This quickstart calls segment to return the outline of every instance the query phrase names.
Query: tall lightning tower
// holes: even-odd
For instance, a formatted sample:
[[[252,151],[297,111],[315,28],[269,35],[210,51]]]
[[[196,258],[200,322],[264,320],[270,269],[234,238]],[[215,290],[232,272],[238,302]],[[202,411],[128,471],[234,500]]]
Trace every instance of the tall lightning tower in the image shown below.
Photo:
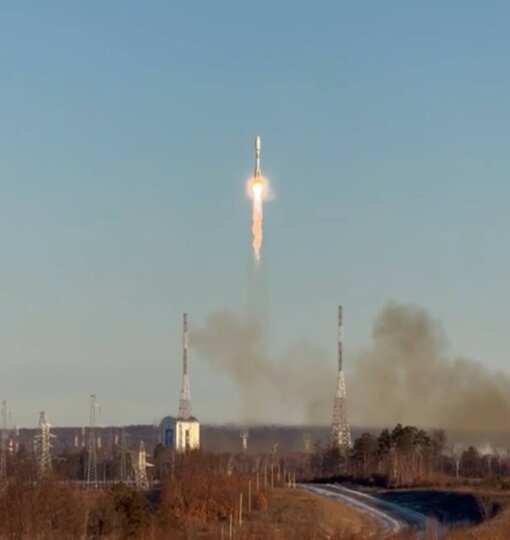
[[[53,436],[50,432],[50,425],[48,421],[46,412],[40,412],[39,421],[39,434],[35,437],[36,441],[37,457],[38,472],[41,477],[51,473],[51,457],[50,453],[51,445],[51,439]]]
[[[178,415],[179,419],[187,420],[191,418],[191,404],[190,387],[188,369],[188,327],[187,314],[183,313],[183,334],[182,338],[183,356],[182,360],[183,364],[182,382]]]
[[[342,306],[338,306],[338,334],[337,343],[338,365],[337,382],[333,410],[333,415],[331,433],[332,444],[340,449],[344,454],[352,447],[351,432],[347,417],[346,402],[346,387],[343,369],[343,315]]]
[[[87,476],[86,481],[89,486],[97,486],[97,445],[95,428],[96,424],[96,414],[97,408],[96,397],[93,393],[90,397],[90,421],[89,434],[88,449],[87,472]]]

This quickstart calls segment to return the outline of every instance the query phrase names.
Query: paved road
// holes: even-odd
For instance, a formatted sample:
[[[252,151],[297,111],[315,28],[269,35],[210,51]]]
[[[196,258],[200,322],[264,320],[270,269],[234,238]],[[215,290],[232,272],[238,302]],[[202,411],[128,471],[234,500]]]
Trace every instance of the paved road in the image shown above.
[[[405,529],[412,529],[419,533],[423,533],[426,530],[427,524],[433,521],[425,515],[416,511],[391,502],[382,500],[378,498],[359,491],[350,489],[338,484],[305,484],[300,486],[318,494],[338,500],[346,504],[359,511],[371,516],[380,523],[383,534],[391,535],[399,532]],[[439,533],[443,532],[435,523]]]

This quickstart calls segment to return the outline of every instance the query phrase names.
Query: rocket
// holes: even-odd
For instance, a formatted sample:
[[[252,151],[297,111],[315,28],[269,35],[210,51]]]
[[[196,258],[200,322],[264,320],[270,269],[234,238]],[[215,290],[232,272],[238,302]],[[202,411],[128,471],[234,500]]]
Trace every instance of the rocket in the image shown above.
[[[260,158],[261,144],[261,140],[260,136],[256,136],[255,143],[255,166],[254,177],[257,178],[261,177],[260,166]]]
[[[268,181],[262,176],[260,168],[260,162],[261,140],[260,136],[256,136],[255,141],[255,168],[253,177],[247,183],[247,193],[253,202],[252,219],[252,233],[253,237],[252,242],[253,251],[256,263],[260,263],[260,252],[262,244],[262,239],[263,233],[262,229],[263,215],[263,202],[268,193]]]

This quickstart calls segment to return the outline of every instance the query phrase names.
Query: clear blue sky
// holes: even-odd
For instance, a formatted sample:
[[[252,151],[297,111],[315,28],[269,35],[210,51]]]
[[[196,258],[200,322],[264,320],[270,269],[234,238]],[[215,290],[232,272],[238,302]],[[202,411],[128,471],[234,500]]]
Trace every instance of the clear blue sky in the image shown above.
[[[334,364],[336,304],[345,304],[347,349],[352,352],[368,342],[374,317],[389,300],[418,304],[444,322],[454,352],[479,360],[494,369],[506,369],[509,351],[510,252],[508,248],[510,143],[510,3],[502,1],[396,2],[123,2],[3,2],[0,12],[0,276],[2,291],[0,314],[0,397],[7,397],[17,424],[35,424],[40,409],[56,424],[86,423],[89,392],[97,392],[107,422],[153,421],[178,407],[180,313],[189,310],[191,325],[219,307],[244,308],[250,260],[250,209],[243,186],[253,167],[253,136],[262,135],[262,169],[272,180],[278,197],[266,206],[264,275],[269,287],[272,346],[280,351],[300,337],[329,351]],[[192,368],[193,410],[205,420],[235,420],[239,397],[231,382],[194,357]]]

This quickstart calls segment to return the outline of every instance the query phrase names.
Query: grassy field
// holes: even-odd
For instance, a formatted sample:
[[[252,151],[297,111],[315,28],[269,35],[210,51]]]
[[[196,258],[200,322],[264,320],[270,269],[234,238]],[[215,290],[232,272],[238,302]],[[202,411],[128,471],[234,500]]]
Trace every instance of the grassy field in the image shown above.
[[[243,519],[242,527],[237,524],[235,519],[232,529],[232,539],[239,540],[319,540],[323,539],[336,540],[349,540],[373,538],[378,530],[378,524],[373,520],[336,501],[310,493],[304,490],[280,488],[273,490],[267,501],[267,507],[247,514]],[[218,526],[204,527],[201,532],[194,535],[196,539],[222,538],[226,540],[230,538],[230,522]]]
[[[313,537],[313,533],[320,535],[324,533],[340,538],[351,537],[364,537],[374,533],[379,529],[376,521],[358,513],[342,503],[301,490],[278,489],[273,494],[267,518],[274,524],[281,524],[287,529],[299,530]]]

